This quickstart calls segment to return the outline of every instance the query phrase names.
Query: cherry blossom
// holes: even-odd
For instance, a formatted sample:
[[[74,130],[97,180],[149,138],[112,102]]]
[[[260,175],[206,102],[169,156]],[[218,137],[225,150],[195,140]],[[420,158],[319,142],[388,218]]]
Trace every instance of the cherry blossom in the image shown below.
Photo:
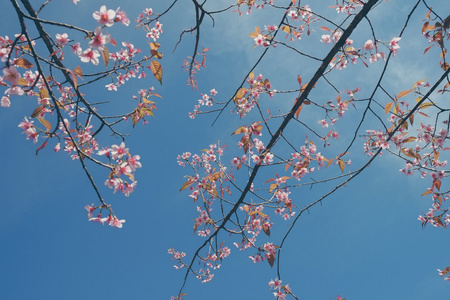
[[[56,39],[57,43],[59,43],[61,47],[63,47],[71,40],[69,39],[68,38],[68,34],[66,33],[62,33],[64,34],[56,34]]]
[[[17,67],[11,66],[7,68],[4,68],[3,71],[3,80],[8,81],[13,85],[17,85],[18,83],[18,81],[21,77],[19,73],[16,68]]]
[[[99,24],[102,25],[109,27],[113,26],[114,22],[114,19],[116,15],[116,13],[115,11],[110,9],[108,11],[105,5],[103,5],[102,7],[101,5],[100,11],[95,11],[93,14],[93,18],[98,21]]]
[[[99,63],[99,59],[100,55],[98,51],[90,48],[88,48],[82,53],[80,57],[82,62],[88,62],[86,63],[92,62],[94,65],[98,65]]]
[[[100,51],[102,51],[104,49],[104,45],[109,43],[111,39],[109,35],[103,35],[102,33],[102,29],[101,27],[97,27],[94,31],[94,35],[92,40],[89,42],[89,46],[92,48],[96,48]]]

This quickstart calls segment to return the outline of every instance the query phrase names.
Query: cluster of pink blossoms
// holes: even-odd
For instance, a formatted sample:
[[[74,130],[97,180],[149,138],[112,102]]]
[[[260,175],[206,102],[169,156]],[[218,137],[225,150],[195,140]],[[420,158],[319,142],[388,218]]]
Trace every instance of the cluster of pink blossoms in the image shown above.
[[[134,180],[134,176],[132,172],[136,171],[137,168],[141,168],[143,166],[139,161],[141,156],[137,155],[132,156],[129,152],[128,148],[125,147],[125,143],[123,142],[119,145],[112,145],[111,148],[105,148],[101,150],[96,154],[101,155],[105,155],[112,162],[111,164],[112,170],[105,183],[109,188],[114,189],[114,194],[118,191],[122,192],[127,197],[133,192],[136,185],[137,185],[137,181]],[[120,177],[123,175],[127,177],[131,180],[131,183]]]
[[[117,21],[126,26],[130,25],[130,21],[124,12],[120,10],[120,6],[116,11],[106,8],[106,6],[101,6],[100,10],[93,13],[93,18],[102,26],[96,27],[89,43],[89,48],[83,51],[79,42],[76,43],[71,46],[73,53],[80,57],[81,62],[91,63],[95,65],[99,64],[100,51],[104,50],[106,44],[110,43],[116,44],[115,40],[112,39],[109,34],[103,34],[103,28],[113,26]],[[69,42],[68,36],[65,32],[64,34],[57,34],[56,38],[61,48]]]
[[[271,280],[269,283],[270,290],[271,289],[275,290],[274,294],[273,292],[274,297],[278,300],[285,300],[288,294],[289,295],[291,291],[291,290],[288,284],[286,285],[281,285],[282,281],[277,278],[275,280]]]
[[[136,22],[140,24],[149,24],[156,20],[155,25],[151,28],[147,25],[145,27],[147,31],[146,37],[155,41],[158,39],[163,32],[162,28],[163,24],[159,22],[158,18],[153,18],[153,12],[152,8],[147,8],[137,17]]]
[[[25,116],[24,120],[17,126],[23,129],[23,133],[26,134],[26,139],[29,140],[29,139],[33,140],[33,144],[37,142],[39,133],[37,131],[34,125],[33,124],[34,121],[28,121],[28,120]]]
[[[124,223],[127,221],[123,219],[120,220],[114,215],[110,213],[107,218],[102,218],[102,216],[101,212],[103,208],[108,208],[103,206],[97,207],[93,206],[93,204],[91,205],[86,205],[85,208],[88,213],[89,222],[90,221],[104,225],[104,223],[116,228],[122,228]],[[99,208],[100,208],[100,213],[95,217],[92,216],[94,211]]]
[[[237,2],[238,7],[237,11],[241,17],[242,13],[240,9],[242,5],[247,5],[247,11],[246,13],[247,15],[251,13],[253,9],[264,9],[265,5],[273,5],[274,1],[275,0],[241,0]]]
[[[356,64],[359,58],[367,66],[366,62],[364,60],[368,55],[369,59],[369,63],[373,63],[382,59],[385,60],[385,52],[379,51],[378,47],[379,41],[374,42],[370,39],[365,42],[363,46],[359,49],[353,48],[353,40],[347,39],[345,43],[345,48],[330,64],[330,68],[336,68],[341,70],[345,68],[349,63]],[[336,30],[332,35],[326,34],[322,36],[320,41],[326,44],[332,43],[336,44],[342,35],[342,31]],[[392,53],[394,56],[400,48],[398,44],[400,37],[393,37],[389,43],[383,43]]]
[[[336,12],[339,13],[345,13],[348,15],[352,14],[358,7],[362,7],[363,6],[363,2],[361,1],[354,1],[342,0],[340,5],[338,4],[334,6],[331,6],[331,8],[336,8]]]
[[[276,91],[277,90],[271,90],[272,86],[270,82],[267,78],[263,80],[263,75],[259,74],[256,78],[252,71],[247,79],[248,88],[241,88],[236,94],[234,98],[234,102],[236,107],[236,113],[241,117],[245,117],[255,106],[258,101],[261,94],[268,94],[271,98]]]
[[[192,119],[194,119],[197,114],[202,113],[201,108],[202,106],[211,107],[213,106],[214,102],[214,95],[215,97],[218,93],[215,89],[211,89],[210,92],[211,97],[207,94],[201,94],[202,98],[198,100],[198,104],[196,105],[195,105],[193,113],[189,112],[189,117]]]

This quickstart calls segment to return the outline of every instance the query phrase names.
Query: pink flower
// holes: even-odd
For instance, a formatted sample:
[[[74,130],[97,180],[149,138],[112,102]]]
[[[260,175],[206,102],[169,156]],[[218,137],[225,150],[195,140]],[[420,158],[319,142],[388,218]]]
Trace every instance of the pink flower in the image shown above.
[[[56,38],[57,42],[58,43],[62,46],[65,46],[70,40],[68,38],[68,34],[66,33],[62,33],[64,34],[56,34]]]
[[[339,40],[342,35],[342,32],[340,31],[336,31],[333,35],[333,42],[335,43]]]
[[[321,127],[328,127],[329,125],[324,118],[323,120],[319,120],[318,123],[319,124],[323,126]]]
[[[93,39],[89,42],[89,46],[92,48],[96,48],[101,51],[104,49],[104,45],[110,42],[111,39],[109,35],[102,35],[102,29],[101,27],[97,27],[94,32],[94,35]]]
[[[369,39],[368,42],[367,40],[363,47],[365,50],[369,51],[374,49],[374,45],[375,46],[373,41]]]
[[[116,12],[110,9],[108,11],[105,5],[103,5],[102,7],[101,5],[100,11],[95,11],[93,14],[93,18],[98,21],[98,22],[100,25],[104,25],[108,27],[111,27],[114,23],[114,19],[116,15]]]
[[[72,46],[72,50],[74,54],[79,55],[77,56],[81,55],[82,51],[82,48],[80,47],[80,43],[78,42],[76,43]]]
[[[119,10],[120,8],[119,6],[116,11],[116,17],[114,21],[116,22],[120,22],[122,24],[129,27],[130,21],[125,12]]]
[[[329,44],[331,41],[331,36],[329,35],[322,35],[322,37],[320,41],[326,44]]]
[[[274,289],[279,289],[281,286],[282,281],[277,279],[277,278],[275,280],[271,280],[269,283],[269,286]]]
[[[139,161],[140,157],[139,155],[135,155],[129,159],[128,163],[130,167],[131,171],[136,171],[137,168],[141,168],[142,166],[142,165]]]
[[[91,62],[95,65],[97,65],[99,64],[99,60],[98,58],[100,55],[98,51],[90,48],[89,48],[83,52],[80,57],[82,62]]]
[[[11,66],[8,68],[3,69],[3,75],[4,73],[3,80],[9,81],[12,85],[17,85],[19,78],[20,80],[20,75],[16,68],[17,67]]]
[[[128,148],[125,148],[125,143],[123,142],[119,145],[121,146],[113,145],[111,147],[111,153],[114,159],[121,158],[128,153]]]
[[[398,45],[398,41],[402,38],[398,37],[394,37],[390,42],[389,44],[390,48],[390,49],[392,52],[394,56],[398,51],[398,49],[401,47]]]
[[[10,100],[9,95],[7,96],[3,96],[0,102],[0,106],[3,107],[10,107]]]
[[[126,222],[127,221],[123,219],[121,220],[120,220],[116,217],[113,218],[115,219],[112,219],[109,223],[110,226],[118,228],[122,228],[123,226],[122,224]]]
[[[91,221],[96,222],[103,225],[106,220],[106,218],[101,218],[101,214],[98,214],[97,217],[91,218],[88,220]]]
[[[93,212],[97,207],[92,206],[95,204],[91,204],[93,205],[87,205],[84,207],[88,213],[88,218],[92,218],[92,214]]]
[[[18,95],[20,96],[24,94],[24,90],[21,87],[17,86],[13,86],[15,87],[8,88],[5,92],[5,94],[10,95]]]
[[[108,90],[113,91],[111,90],[117,91],[117,87],[112,83],[110,84],[108,84],[104,86],[108,88]]]
[[[59,152],[60,150],[60,143],[58,143],[54,148],[54,150],[55,152]]]
[[[268,152],[264,158],[264,163],[267,164],[271,164],[269,163],[273,162],[273,158],[274,156],[273,154],[269,152],[269,154]]]

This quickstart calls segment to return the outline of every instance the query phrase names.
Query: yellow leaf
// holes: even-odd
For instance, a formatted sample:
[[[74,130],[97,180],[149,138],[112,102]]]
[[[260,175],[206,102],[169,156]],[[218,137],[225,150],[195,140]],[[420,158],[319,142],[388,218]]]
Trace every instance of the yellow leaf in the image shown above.
[[[290,33],[291,31],[290,27],[286,25],[283,26],[279,28],[281,29],[281,30],[287,33]]]
[[[19,84],[17,85],[28,85],[28,81],[27,80],[23,78],[19,78],[17,83]]]
[[[429,103],[423,103],[419,105],[420,109],[423,109],[434,106],[432,103],[428,102]]]
[[[151,69],[155,77],[160,83],[162,86],[162,81],[163,71],[161,66],[159,62],[154,60],[152,61],[151,62]]]

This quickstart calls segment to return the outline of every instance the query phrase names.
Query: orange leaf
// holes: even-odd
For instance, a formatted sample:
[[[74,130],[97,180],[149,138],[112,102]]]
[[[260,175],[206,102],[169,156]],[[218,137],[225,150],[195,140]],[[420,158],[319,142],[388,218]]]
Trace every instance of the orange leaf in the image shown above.
[[[240,88],[236,94],[235,99],[239,99],[243,98],[246,94],[247,93],[247,89],[245,88]]]
[[[407,90],[400,92],[397,96],[397,98],[401,98],[401,97],[405,96],[411,92],[413,90],[409,89],[411,90]]]
[[[300,86],[302,85],[302,80],[300,75],[298,75],[297,78],[297,80]]]
[[[330,166],[334,160],[335,159],[330,159],[327,164],[326,168]]]
[[[392,108],[393,106],[393,104],[394,103],[390,102],[385,105],[385,109],[384,110],[386,115]]]
[[[246,133],[248,131],[247,127],[243,126],[240,127],[234,132],[231,134],[234,135],[244,133]]]
[[[303,103],[302,106],[301,104],[297,110],[296,109],[295,115],[298,120],[298,117],[302,109]],[[300,98],[296,98],[295,100],[294,107],[295,105],[299,99]]]
[[[36,117],[36,120],[37,118],[39,122],[44,125],[48,132],[49,131],[51,130],[51,126],[50,122],[42,118]]]
[[[41,112],[45,107],[45,105],[40,105],[42,106],[37,107],[33,112],[31,116],[33,118],[34,118],[40,114]]]
[[[416,140],[416,137],[411,136],[406,138],[401,142],[403,143],[407,143],[412,142]]]
[[[271,193],[274,189],[278,188],[278,184],[274,183],[270,185],[269,192]]]
[[[193,178],[188,176],[189,178],[182,186],[180,189],[180,191],[184,190],[185,189],[193,183],[194,183],[194,180],[192,179]]]
[[[286,163],[285,169],[285,173],[291,165],[290,163]]]
[[[157,50],[160,46],[160,44],[155,42],[149,42],[149,43],[151,50]]]
[[[41,89],[39,89],[39,95],[41,99],[49,98],[49,94],[47,90],[48,89],[43,88]]]
[[[32,64],[27,60],[23,58],[17,58],[19,59],[15,60],[14,65],[20,67],[24,68],[25,69],[29,69],[33,67],[34,65]]]
[[[328,32],[332,31],[327,27],[321,27],[319,28],[325,31],[330,31]]]
[[[155,77],[160,83],[162,86],[162,81],[163,71],[161,66],[159,62],[154,60],[152,61],[151,62],[151,69]]]
[[[343,173],[345,166],[345,162],[341,159],[339,159],[338,162],[338,164],[340,168],[342,173]]]
[[[79,67],[81,66],[77,66],[74,71],[74,72],[78,77],[82,78],[83,73],[81,68]]]
[[[423,196],[431,193],[433,192],[429,189],[420,196]]]
[[[289,26],[285,25],[283,26],[281,26],[280,29],[285,32],[288,33],[290,33],[291,30]]]
[[[251,71],[248,77],[249,81],[253,81],[255,76],[253,72],[254,71]]]
[[[105,67],[107,67],[109,60],[110,55],[109,52],[108,48],[105,46],[101,53],[102,55],[103,60],[105,64]]]

